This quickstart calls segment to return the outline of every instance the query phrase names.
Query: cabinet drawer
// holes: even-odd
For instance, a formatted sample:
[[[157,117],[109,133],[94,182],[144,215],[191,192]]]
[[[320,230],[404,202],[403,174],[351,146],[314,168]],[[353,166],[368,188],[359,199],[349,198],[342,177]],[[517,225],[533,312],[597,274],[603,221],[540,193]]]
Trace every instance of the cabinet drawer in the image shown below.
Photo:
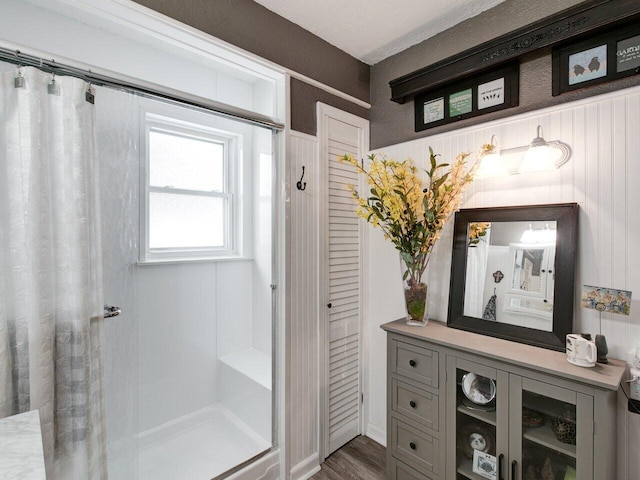
[[[393,378],[392,383],[392,402],[391,409],[396,412],[405,416],[435,431],[439,431],[438,413],[439,399],[437,395],[431,393],[415,387],[399,380]]]
[[[392,371],[398,374],[412,379],[431,387],[438,388],[438,367],[439,365],[438,352],[395,340],[392,344]]]
[[[430,472],[435,475],[439,475],[440,466],[438,465],[439,451],[439,440],[432,436],[398,420],[392,417],[391,448],[393,454],[405,459],[410,463],[414,463],[420,471]]]
[[[393,457],[391,457],[390,472],[390,479],[397,480],[431,480],[430,478],[410,467]]]

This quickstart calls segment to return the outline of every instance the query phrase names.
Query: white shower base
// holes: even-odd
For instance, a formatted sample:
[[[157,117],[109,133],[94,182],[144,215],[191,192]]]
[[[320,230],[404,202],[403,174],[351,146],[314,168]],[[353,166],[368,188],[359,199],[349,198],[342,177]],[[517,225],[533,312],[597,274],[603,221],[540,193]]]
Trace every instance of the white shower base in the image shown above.
[[[240,420],[223,405],[217,404],[142,433],[138,436],[138,480],[209,480],[236,466],[271,447],[271,443],[263,438]]]

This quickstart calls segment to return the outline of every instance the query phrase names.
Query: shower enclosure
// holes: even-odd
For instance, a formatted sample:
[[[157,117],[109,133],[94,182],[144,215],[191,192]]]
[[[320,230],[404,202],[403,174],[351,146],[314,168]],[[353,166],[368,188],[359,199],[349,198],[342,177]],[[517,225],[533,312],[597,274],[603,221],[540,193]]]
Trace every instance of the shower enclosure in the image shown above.
[[[97,88],[97,143],[101,180],[105,299],[121,307],[123,314],[105,321],[105,379],[109,474],[115,480],[209,479],[227,476],[252,459],[269,451],[273,444],[273,237],[272,233],[274,192],[273,131],[262,127],[105,88]],[[217,178],[208,184],[208,174]]]

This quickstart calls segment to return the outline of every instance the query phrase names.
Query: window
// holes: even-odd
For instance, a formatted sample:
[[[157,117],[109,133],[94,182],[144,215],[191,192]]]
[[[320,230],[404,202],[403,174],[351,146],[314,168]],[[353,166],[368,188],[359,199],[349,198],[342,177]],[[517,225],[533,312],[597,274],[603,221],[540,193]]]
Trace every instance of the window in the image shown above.
[[[214,128],[216,116],[172,107],[163,106],[173,114],[169,117],[155,113],[160,107],[142,113],[142,135],[143,194],[141,222],[142,262],[208,259],[240,255],[239,247],[241,207],[237,193],[239,170],[238,163],[240,136]]]

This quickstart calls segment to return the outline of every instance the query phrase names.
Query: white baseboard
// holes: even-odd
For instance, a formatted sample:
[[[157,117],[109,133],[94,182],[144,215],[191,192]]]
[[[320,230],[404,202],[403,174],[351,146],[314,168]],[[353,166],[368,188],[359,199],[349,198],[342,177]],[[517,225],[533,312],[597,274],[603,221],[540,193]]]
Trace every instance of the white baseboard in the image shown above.
[[[307,480],[316,473],[320,471],[319,459],[318,454],[314,454],[306,458],[306,459],[299,463],[291,469],[290,478],[292,480]]]
[[[386,431],[372,424],[368,424],[367,426],[365,435],[380,444],[386,447],[386,442],[387,438],[386,435]]]

